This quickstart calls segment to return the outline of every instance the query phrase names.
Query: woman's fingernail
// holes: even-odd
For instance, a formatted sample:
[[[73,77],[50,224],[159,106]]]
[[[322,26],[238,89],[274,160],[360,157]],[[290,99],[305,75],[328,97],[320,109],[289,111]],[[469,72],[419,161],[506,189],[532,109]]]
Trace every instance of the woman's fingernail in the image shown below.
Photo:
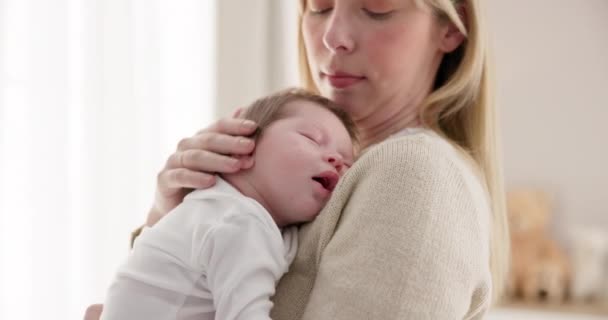
[[[202,182],[203,186],[212,186],[215,182],[215,177],[213,176],[208,176],[201,179],[201,184]]]
[[[239,159],[231,158],[229,161],[230,168],[231,167],[238,167],[240,166],[240,162]]]
[[[253,164],[253,157],[249,157],[241,159],[241,168],[250,168]]]
[[[254,122],[250,120],[244,120],[243,122],[243,126],[247,128],[248,129],[253,129],[257,127],[257,124]]]
[[[239,144],[245,146],[247,146],[251,144],[252,142],[252,140],[248,139],[241,138],[240,140],[239,138]]]

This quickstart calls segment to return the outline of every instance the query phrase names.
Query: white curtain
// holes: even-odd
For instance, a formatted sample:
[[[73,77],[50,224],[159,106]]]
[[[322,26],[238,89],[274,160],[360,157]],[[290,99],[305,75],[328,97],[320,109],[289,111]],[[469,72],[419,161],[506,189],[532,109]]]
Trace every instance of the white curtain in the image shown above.
[[[128,253],[128,233],[142,222],[152,201],[156,175],[180,138],[190,135],[210,122],[214,116],[215,94],[215,1],[180,0],[0,0],[0,319],[81,319],[87,304],[103,301],[103,295],[114,271]]]

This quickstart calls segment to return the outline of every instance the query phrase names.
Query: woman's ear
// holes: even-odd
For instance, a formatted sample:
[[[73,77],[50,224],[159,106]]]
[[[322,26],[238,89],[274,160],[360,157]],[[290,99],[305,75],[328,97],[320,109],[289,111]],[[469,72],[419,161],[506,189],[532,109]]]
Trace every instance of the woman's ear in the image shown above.
[[[462,44],[465,39],[465,36],[458,28],[453,22],[449,21],[443,25],[441,30],[440,49],[445,53],[449,53],[455,50]],[[468,24],[468,19],[465,8],[462,4],[457,10],[460,18],[466,28]]]

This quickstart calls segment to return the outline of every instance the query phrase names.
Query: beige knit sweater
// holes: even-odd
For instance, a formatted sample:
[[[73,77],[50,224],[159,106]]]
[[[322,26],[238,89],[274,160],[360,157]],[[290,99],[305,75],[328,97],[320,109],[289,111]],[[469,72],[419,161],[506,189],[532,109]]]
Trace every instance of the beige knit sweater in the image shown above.
[[[327,206],[315,221],[302,227],[299,234],[300,246],[296,258],[289,271],[280,281],[274,299],[275,305],[271,315],[274,320],[409,319],[482,319],[490,304],[492,286],[489,264],[490,212],[486,194],[473,170],[456,150],[444,140],[430,131],[423,131],[414,134],[390,139],[367,150],[343,178]]]

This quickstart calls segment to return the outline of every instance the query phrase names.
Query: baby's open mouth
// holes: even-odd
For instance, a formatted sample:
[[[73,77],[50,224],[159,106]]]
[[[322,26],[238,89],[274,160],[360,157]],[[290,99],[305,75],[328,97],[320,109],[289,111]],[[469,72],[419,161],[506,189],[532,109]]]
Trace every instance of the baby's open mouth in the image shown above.
[[[322,185],[322,187],[330,192],[332,192],[337,184],[339,179],[339,177],[336,173],[329,171],[325,172],[324,172],[319,175],[312,178],[315,181]]]

